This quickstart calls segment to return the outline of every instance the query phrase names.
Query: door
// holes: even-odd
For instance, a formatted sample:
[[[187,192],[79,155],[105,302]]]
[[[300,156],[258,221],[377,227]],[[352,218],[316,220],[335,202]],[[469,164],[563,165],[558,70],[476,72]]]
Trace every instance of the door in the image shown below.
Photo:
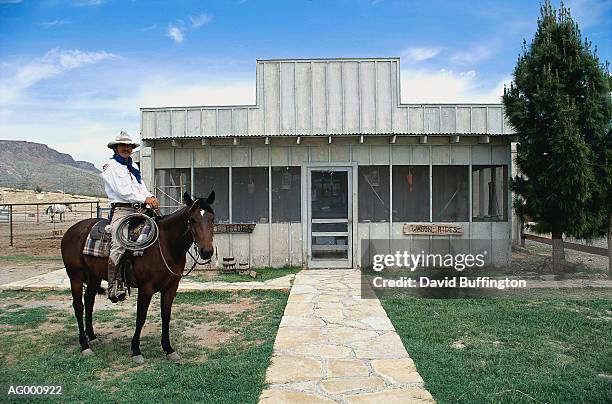
[[[308,172],[307,192],[308,220],[308,267],[313,268],[352,268],[352,167],[309,167]]]

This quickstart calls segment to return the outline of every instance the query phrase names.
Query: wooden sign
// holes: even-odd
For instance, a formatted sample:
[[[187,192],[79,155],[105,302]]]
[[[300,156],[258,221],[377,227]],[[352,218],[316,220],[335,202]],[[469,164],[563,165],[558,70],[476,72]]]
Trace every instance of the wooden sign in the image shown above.
[[[458,236],[463,235],[463,229],[461,225],[444,223],[427,223],[423,224],[415,223],[405,223],[403,229],[403,233],[407,235],[456,235]]]
[[[233,223],[231,224],[215,224],[213,229],[214,233],[252,233],[256,225],[255,223]]]

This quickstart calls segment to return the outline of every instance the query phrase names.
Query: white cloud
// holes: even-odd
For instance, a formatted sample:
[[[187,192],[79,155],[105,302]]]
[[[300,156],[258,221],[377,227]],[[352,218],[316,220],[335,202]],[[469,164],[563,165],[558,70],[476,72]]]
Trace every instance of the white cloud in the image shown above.
[[[493,86],[482,85],[475,70],[470,70],[457,73],[451,70],[401,69],[401,94],[403,103],[500,103],[503,92],[503,85],[510,82],[511,76],[503,77]]]
[[[201,14],[195,17],[189,16],[189,19],[191,23],[191,29],[196,29],[208,23],[212,20],[212,16],[211,16],[207,14]]]
[[[76,50],[62,50],[55,48],[47,52],[43,57],[35,59],[18,68],[12,77],[0,80],[0,86],[3,90],[0,94],[0,104],[6,104],[20,97],[22,91],[30,87],[43,80],[51,78],[59,75],[66,71],[78,68],[85,65],[94,64],[105,60],[118,58],[119,56],[105,51],[91,52]]]
[[[0,4],[17,4],[22,2],[22,0],[0,0]]]
[[[450,61],[455,64],[468,65],[477,63],[490,57],[494,53],[495,49],[494,44],[486,44],[484,45],[480,45],[473,47],[469,50],[465,51],[456,51],[451,54]]]
[[[96,6],[101,4],[105,1],[103,0],[73,0],[72,5],[75,6],[79,7]]]
[[[61,19],[63,20],[55,20],[51,21],[43,22],[38,23],[38,25],[44,28],[49,28],[57,26],[66,24],[67,22],[68,21]]]
[[[569,0],[565,5],[570,8],[571,14],[573,18],[579,25],[582,28],[593,26],[602,20],[610,25],[610,17],[612,10],[612,0]]]
[[[167,35],[171,38],[177,43],[181,43],[184,39],[184,35],[181,29],[175,26],[171,26],[168,28]]]
[[[405,50],[401,52],[401,56],[407,59],[408,63],[414,62],[418,62],[427,60],[433,58],[439,54],[440,50],[439,48],[417,47],[413,47]]]

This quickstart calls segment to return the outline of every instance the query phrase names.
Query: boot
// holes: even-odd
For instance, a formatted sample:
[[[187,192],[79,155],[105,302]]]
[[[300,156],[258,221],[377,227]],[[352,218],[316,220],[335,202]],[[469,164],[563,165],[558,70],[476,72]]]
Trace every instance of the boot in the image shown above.
[[[118,278],[117,273],[116,266],[109,258],[108,273],[109,277],[108,297],[113,304],[119,301],[124,301],[126,297],[126,292],[122,281]]]

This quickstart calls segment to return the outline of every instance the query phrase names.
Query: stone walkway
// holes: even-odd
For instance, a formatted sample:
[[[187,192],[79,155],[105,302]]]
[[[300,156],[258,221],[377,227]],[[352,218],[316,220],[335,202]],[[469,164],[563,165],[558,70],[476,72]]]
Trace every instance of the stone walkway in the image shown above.
[[[180,282],[178,292],[192,292],[212,290],[239,290],[284,289],[286,290],[291,288],[291,283],[295,275],[291,274],[285,276],[262,282],[261,281],[249,282],[196,282],[185,279]],[[65,269],[61,269],[49,273],[29,278],[25,280],[0,285],[0,290],[16,290],[39,291],[64,290],[70,290],[70,283]],[[106,288],[106,281],[102,281],[102,286]]]
[[[377,299],[361,299],[359,270],[305,270],[296,275],[275,342],[271,366],[267,369],[266,382],[271,385],[260,395],[260,404],[277,403],[425,403],[433,403],[433,398],[425,388],[421,378],[382,306]]]

